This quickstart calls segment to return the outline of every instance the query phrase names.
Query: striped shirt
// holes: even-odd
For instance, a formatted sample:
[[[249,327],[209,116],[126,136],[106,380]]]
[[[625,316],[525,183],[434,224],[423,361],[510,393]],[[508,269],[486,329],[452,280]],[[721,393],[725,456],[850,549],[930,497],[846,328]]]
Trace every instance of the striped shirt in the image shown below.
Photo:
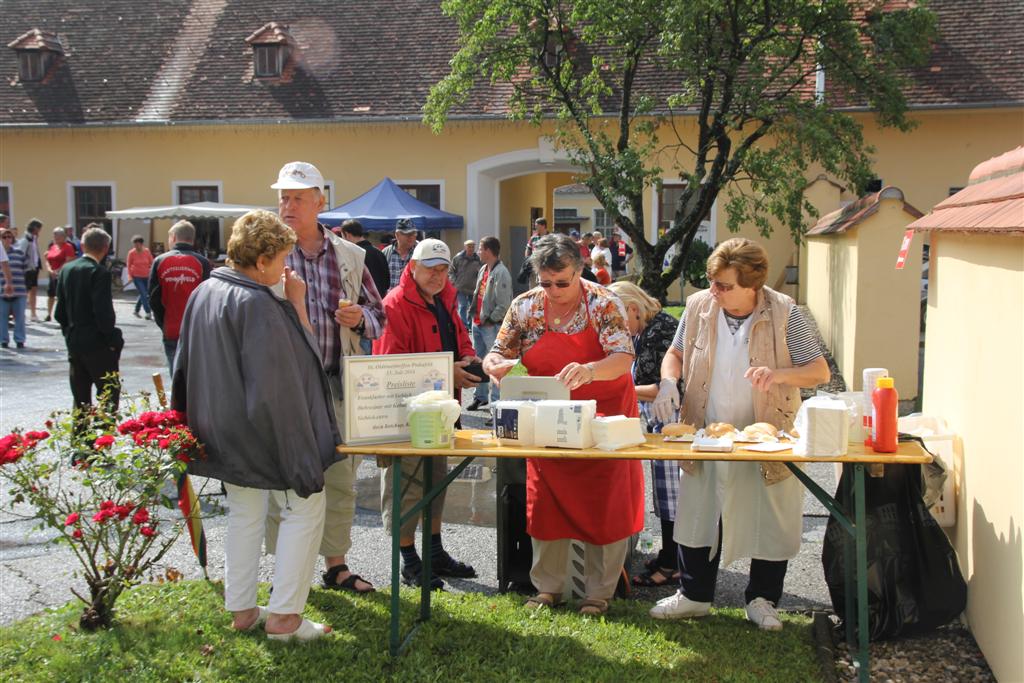
[[[339,326],[334,317],[340,299],[345,298],[352,300],[354,294],[343,291],[337,256],[328,239],[325,235],[320,249],[312,255],[297,247],[286,257],[286,264],[305,281],[307,313],[326,369],[330,374],[338,370],[341,347]],[[368,339],[375,339],[380,336],[384,319],[381,300],[368,269],[364,266],[362,270],[361,285],[356,303],[362,307],[365,326],[362,336]]]
[[[800,312],[794,303],[790,309],[786,333],[786,342],[789,349],[791,361],[794,366],[803,366],[822,356],[822,349],[806,320]],[[684,353],[685,339],[685,322],[686,318],[685,311],[681,318],[671,346],[680,353]],[[737,318],[726,314],[726,320],[734,334],[746,318]],[[737,322],[734,328],[733,322]]]
[[[15,247],[6,252],[6,257],[10,270],[14,297],[25,296],[27,293],[25,282],[25,255],[19,248]],[[0,289],[5,288],[7,283],[4,273],[0,270]],[[6,324],[6,321],[0,321],[0,324]]]

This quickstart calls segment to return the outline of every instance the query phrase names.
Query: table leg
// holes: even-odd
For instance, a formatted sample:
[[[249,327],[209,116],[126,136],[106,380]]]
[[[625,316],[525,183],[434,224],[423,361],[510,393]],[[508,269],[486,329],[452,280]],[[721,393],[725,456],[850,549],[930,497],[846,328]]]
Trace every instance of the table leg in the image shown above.
[[[858,642],[857,664],[859,669],[858,675],[860,683],[867,683],[870,677],[868,604],[867,585],[867,566],[865,492],[865,466],[858,463],[855,467],[854,502],[855,510],[856,544],[857,620]]]
[[[853,531],[843,536],[843,562],[844,584],[845,624],[846,642],[852,653],[855,642],[857,621],[855,594],[855,557],[856,517]],[[841,492],[843,500],[843,506],[847,513],[852,510],[852,498],[854,473],[851,465],[843,464],[846,485]]]
[[[421,545],[422,553],[421,594],[420,615],[420,621],[429,621],[431,612],[432,550],[432,508],[433,496],[423,507],[422,526],[422,541]],[[433,485],[433,458],[423,458],[423,490],[425,494],[432,491]]]
[[[391,588],[390,653],[391,657],[397,656],[400,648],[400,565],[401,493],[401,458],[394,458],[391,467],[393,479],[392,483],[391,546],[391,569],[392,573]]]

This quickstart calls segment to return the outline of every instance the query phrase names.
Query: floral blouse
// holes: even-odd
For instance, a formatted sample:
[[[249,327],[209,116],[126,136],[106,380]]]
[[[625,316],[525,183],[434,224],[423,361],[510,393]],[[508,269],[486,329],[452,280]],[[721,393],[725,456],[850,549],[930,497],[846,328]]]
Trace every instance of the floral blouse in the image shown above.
[[[660,310],[649,322],[635,339],[636,356],[632,372],[635,385],[658,384],[660,380],[660,370],[663,357],[672,344],[678,321],[667,313]]]
[[[560,332],[568,334],[576,334],[582,331],[587,323],[587,308],[591,323],[597,331],[602,346],[607,354],[618,353],[634,354],[634,346],[626,325],[625,308],[620,299],[604,287],[581,279],[586,307],[579,306],[572,318]],[[497,335],[496,340],[491,350],[507,358],[520,358],[536,343],[547,329],[544,312],[546,299],[543,288],[536,287],[514,299]]]

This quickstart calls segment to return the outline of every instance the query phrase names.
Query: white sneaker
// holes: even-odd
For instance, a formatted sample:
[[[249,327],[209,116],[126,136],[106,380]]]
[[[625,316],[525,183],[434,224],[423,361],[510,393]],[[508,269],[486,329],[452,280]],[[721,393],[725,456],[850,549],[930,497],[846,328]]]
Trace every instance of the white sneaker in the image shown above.
[[[695,618],[703,617],[709,614],[711,602],[695,602],[684,596],[682,592],[677,590],[674,594],[660,600],[656,604],[649,612],[650,616],[657,619],[672,619]]]
[[[759,626],[761,630],[776,631],[781,630],[783,626],[775,606],[764,598],[758,597],[746,605],[746,613],[749,620]]]

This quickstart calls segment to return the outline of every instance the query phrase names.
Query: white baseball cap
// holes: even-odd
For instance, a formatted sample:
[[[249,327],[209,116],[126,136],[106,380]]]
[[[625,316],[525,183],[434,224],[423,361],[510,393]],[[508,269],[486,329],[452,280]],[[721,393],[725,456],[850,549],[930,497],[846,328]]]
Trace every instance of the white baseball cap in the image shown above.
[[[411,258],[416,261],[428,267],[432,267],[443,264],[451,266],[451,257],[449,248],[443,241],[436,239],[424,239],[418,243],[414,250]]]
[[[271,189],[308,189],[317,188],[322,190],[325,184],[322,174],[315,166],[306,162],[296,161],[285,164],[280,170],[277,182],[271,185]]]

